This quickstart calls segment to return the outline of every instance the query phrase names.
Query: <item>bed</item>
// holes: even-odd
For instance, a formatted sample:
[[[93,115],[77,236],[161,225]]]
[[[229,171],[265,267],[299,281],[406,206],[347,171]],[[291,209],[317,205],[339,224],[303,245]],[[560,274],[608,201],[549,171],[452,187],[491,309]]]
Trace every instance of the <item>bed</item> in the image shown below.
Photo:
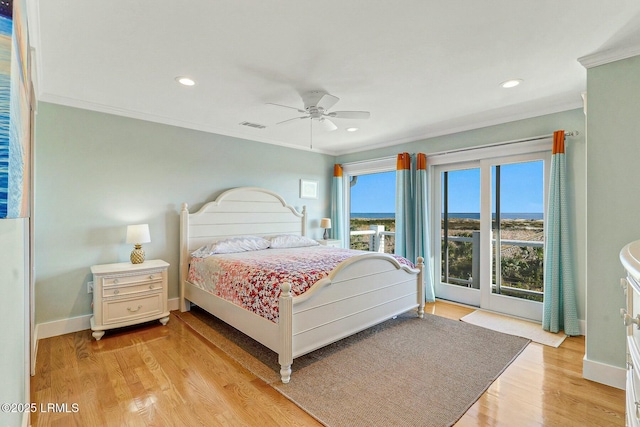
[[[193,252],[205,245],[238,236],[268,236],[283,235],[306,236],[307,218],[305,206],[300,212],[290,205],[277,193],[257,187],[241,187],[224,191],[215,201],[204,204],[196,213],[190,213],[187,204],[183,204],[180,216],[180,311],[188,311],[193,303],[279,354],[281,382],[288,383],[291,378],[293,359],[375,325],[407,311],[416,310],[417,316],[423,318],[424,312],[423,258],[418,258],[412,267],[404,264],[392,255],[372,252],[354,255],[342,261],[325,277],[312,284],[304,294],[293,296],[292,283],[285,281],[280,284],[277,321],[263,317],[204,289],[189,281],[189,270]]]

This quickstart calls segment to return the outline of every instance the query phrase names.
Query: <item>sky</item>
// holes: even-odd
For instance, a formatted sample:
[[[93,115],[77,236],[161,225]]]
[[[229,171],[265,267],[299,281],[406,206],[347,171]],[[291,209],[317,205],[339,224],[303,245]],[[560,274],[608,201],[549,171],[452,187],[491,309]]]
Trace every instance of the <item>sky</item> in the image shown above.
[[[391,213],[395,212],[396,171],[362,175],[358,176],[357,182],[355,186],[351,187],[351,208],[350,212],[361,213]]]
[[[506,213],[542,213],[544,204],[543,176],[544,168],[542,161],[501,165],[501,212]],[[351,188],[351,212],[358,213],[388,213],[395,212],[395,171],[358,176],[357,184]],[[470,169],[449,172],[449,212],[456,213],[467,213],[480,212],[480,169]],[[492,168],[492,183],[495,183],[495,168]],[[492,206],[496,203],[492,199]]]

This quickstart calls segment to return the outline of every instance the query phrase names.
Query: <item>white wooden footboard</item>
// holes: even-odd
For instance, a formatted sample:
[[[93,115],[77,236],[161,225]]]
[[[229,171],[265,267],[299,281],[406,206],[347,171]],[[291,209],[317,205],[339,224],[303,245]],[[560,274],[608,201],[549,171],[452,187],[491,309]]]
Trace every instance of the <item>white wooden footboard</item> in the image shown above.
[[[419,318],[424,316],[424,284],[422,275],[423,261],[419,259],[416,270],[401,264],[390,255],[373,253],[349,258],[338,266],[328,277],[319,281],[301,296],[291,297],[289,293],[290,284],[283,284],[279,308],[280,312],[279,326],[280,330],[280,339],[279,362],[281,366],[281,378],[284,383],[289,381],[293,359],[375,325],[417,307]]]

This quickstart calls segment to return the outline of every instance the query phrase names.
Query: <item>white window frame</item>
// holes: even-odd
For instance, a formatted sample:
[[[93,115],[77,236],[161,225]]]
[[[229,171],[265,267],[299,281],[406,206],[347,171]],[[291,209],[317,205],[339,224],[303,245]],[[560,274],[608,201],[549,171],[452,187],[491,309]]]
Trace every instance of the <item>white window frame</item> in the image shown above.
[[[343,216],[345,223],[343,228],[344,230],[342,238],[344,243],[343,247],[350,248],[350,184],[352,176],[385,172],[395,171],[397,164],[397,156],[369,160],[342,164],[343,174]]]

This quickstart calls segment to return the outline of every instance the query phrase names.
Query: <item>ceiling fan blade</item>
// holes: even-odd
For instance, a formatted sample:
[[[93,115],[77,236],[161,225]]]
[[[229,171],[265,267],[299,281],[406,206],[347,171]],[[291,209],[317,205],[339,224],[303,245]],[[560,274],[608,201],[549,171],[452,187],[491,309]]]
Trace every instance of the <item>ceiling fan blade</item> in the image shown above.
[[[322,118],[318,120],[322,128],[327,131],[333,131],[339,128],[331,121],[325,118]]]
[[[326,115],[330,117],[340,118],[355,119],[366,119],[370,118],[370,112],[364,111],[336,111],[326,114]]]
[[[339,98],[329,94],[324,94],[320,99],[317,104],[316,107],[321,108],[323,108],[325,111],[329,109],[339,101]]]
[[[302,117],[297,117],[293,118],[278,122],[275,124],[277,125],[292,121],[300,119],[306,119],[311,117],[309,116],[300,116]]]
[[[292,109],[293,109],[301,113],[306,113],[306,111],[298,108],[284,105],[273,103],[265,103],[268,105],[272,105],[285,108]]]

